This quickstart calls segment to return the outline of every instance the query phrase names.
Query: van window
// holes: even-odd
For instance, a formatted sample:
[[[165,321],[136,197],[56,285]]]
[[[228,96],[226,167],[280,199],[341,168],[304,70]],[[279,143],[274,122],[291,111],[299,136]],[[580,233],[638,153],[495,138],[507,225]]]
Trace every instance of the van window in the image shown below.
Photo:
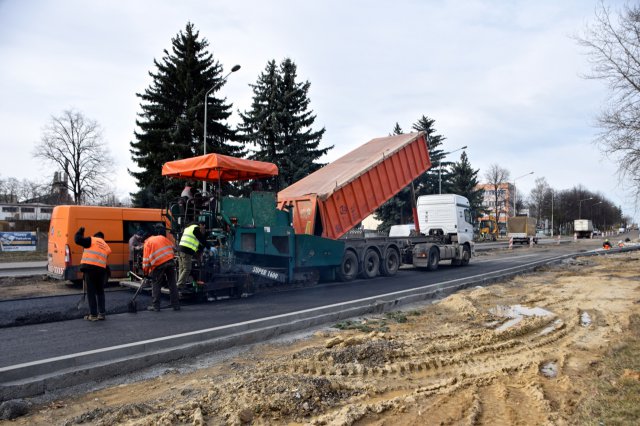
[[[140,228],[145,234],[151,234],[155,225],[164,225],[164,223],[160,221],[129,221],[123,220],[123,238],[126,243]]]

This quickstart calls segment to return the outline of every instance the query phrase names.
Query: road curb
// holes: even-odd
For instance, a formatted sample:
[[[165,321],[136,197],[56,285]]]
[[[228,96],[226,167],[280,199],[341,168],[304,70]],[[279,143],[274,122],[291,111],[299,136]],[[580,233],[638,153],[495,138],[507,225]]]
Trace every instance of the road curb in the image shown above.
[[[632,251],[640,247],[627,247],[606,252],[599,250],[581,253],[566,254],[487,274],[468,277],[353,301],[250,321],[106,348],[0,368],[0,401],[34,396],[43,393],[84,383],[98,381],[140,370],[155,364],[164,363],[233,347],[262,342],[281,335],[364,315],[387,312],[409,304],[446,296],[456,291],[473,286],[483,286],[534,270],[542,266],[559,263],[568,258]]]

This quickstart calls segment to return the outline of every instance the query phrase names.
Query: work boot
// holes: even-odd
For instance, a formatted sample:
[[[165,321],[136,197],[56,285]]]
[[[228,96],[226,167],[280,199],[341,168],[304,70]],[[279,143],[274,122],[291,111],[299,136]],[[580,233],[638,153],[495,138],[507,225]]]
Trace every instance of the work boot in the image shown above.
[[[148,311],[152,311],[159,312],[160,310],[160,308],[152,305],[149,305],[147,308]]]
[[[106,317],[104,313],[99,313],[97,316],[97,320],[106,320]]]
[[[97,321],[98,321],[98,317],[94,315],[88,315],[84,316],[84,319],[92,322]]]

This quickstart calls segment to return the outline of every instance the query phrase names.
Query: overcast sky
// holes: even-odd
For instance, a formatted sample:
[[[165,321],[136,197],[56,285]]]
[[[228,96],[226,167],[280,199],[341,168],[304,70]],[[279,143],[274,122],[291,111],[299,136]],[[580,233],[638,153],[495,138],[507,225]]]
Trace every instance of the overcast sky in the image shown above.
[[[512,179],[534,170],[534,175],[516,180],[517,188],[528,195],[537,177],[544,177],[554,189],[567,189],[579,184],[602,193],[631,216],[636,215],[623,183],[618,181],[615,163],[603,157],[593,142],[598,131],[593,120],[606,100],[607,90],[603,83],[580,77],[590,71],[585,55],[571,36],[580,33],[593,18],[596,0],[482,1],[376,1],[297,1],[293,0],[171,1],[0,0],[0,178],[51,178],[54,172],[32,158],[33,149],[50,117],[72,107],[100,123],[117,167],[114,189],[120,197],[137,189],[126,168],[134,168],[129,151],[140,102],[136,95],[149,86],[154,59],[160,60],[176,35],[190,20],[209,42],[211,52],[227,73],[234,64],[242,65],[219,93],[233,103],[232,124],[250,105],[252,93],[249,85],[255,82],[269,60],[289,57],[297,64],[299,80],[309,80],[311,105],[317,117],[314,129],[326,128],[323,144],[336,146],[323,161],[330,161],[373,138],[388,135],[397,121],[406,132],[422,114],[435,119],[437,132],[445,137],[444,150],[452,151],[465,145],[473,168],[479,168],[481,178],[492,162],[509,169]],[[458,161],[460,152],[447,156],[447,161]],[[619,8],[622,2],[608,1],[613,8]]]

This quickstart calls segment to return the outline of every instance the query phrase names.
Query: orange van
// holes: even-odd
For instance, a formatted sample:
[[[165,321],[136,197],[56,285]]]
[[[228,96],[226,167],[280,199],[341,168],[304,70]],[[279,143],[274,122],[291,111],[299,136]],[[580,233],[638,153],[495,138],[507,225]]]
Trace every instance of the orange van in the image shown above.
[[[48,239],[48,258],[47,275],[53,279],[69,280],[75,283],[82,283],[82,273],[79,269],[83,248],[74,242],[74,235],[81,226],[85,228],[84,236],[91,236],[101,230],[104,234],[104,239],[112,250],[108,260],[112,278],[125,278],[129,269],[128,260],[128,242],[130,238],[139,228],[146,232],[151,232],[154,225],[163,224],[169,229],[168,223],[162,209],[128,208],[64,205],[54,207],[51,217]]]

